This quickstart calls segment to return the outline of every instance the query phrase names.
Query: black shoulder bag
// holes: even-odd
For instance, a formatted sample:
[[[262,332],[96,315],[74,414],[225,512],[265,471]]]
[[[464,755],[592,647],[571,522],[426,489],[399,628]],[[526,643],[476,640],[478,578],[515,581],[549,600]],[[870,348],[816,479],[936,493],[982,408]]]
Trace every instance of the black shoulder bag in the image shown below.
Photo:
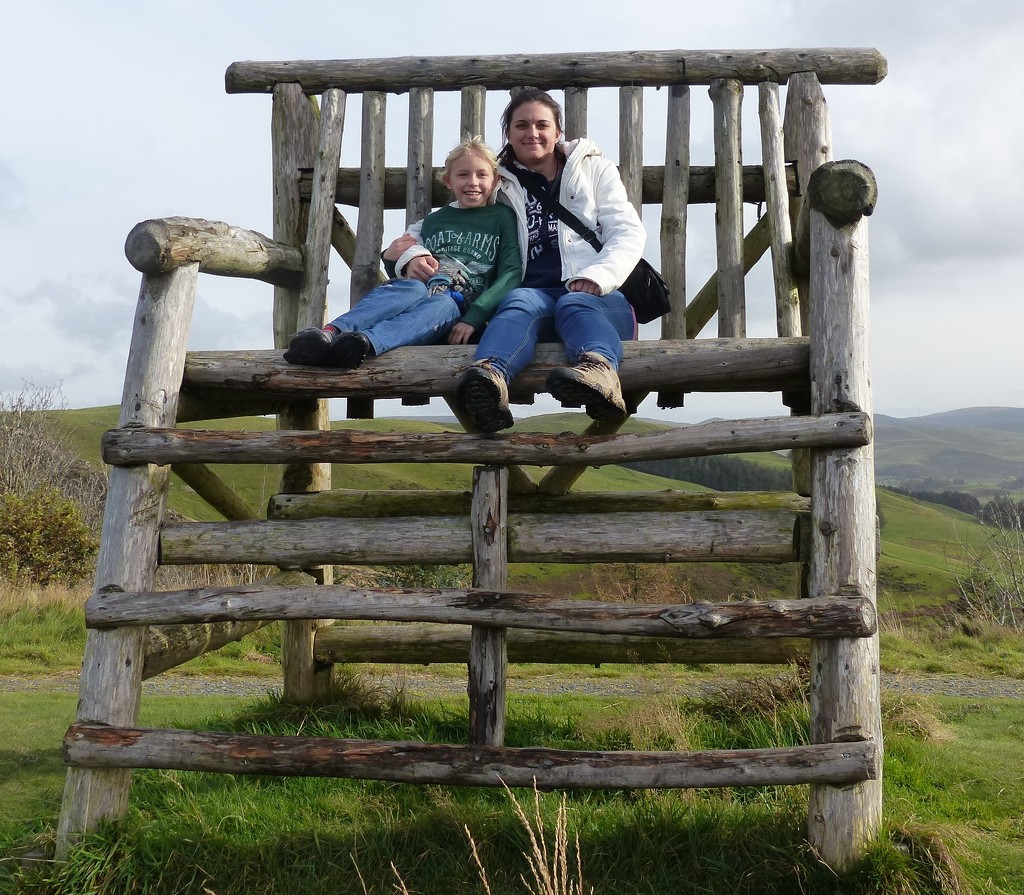
[[[668,287],[661,275],[649,262],[642,258],[624,282],[618,288],[633,308],[638,323],[648,323],[662,316],[671,310]],[[603,245],[593,230],[588,227],[553,196],[536,191],[526,179],[516,173],[521,185],[546,209],[581,236],[598,252],[603,249]]]

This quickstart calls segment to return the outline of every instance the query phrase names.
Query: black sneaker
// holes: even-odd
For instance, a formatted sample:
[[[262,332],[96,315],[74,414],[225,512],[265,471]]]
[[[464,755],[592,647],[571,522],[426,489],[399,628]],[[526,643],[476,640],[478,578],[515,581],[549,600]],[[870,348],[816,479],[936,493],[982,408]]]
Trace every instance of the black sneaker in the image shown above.
[[[287,363],[295,365],[318,366],[325,366],[329,350],[334,340],[334,336],[331,332],[315,327],[309,327],[300,331],[293,336],[283,356]]]
[[[545,388],[565,407],[585,407],[586,414],[595,420],[616,421],[625,419],[628,413],[621,391],[618,375],[610,363],[599,355],[587,352],[583,354],[575,366],[553,369],[547,379]]]
[[[515,423],[509,407],[507,386],[504,378],[487,361],[481,361],[466,369],[460,377],[456,394],[456,405],[469,419],[475,429],[482,433],[492,433],[509,428]]]
[[[375,354],[374,348],[366,335],[361,332],[342,332],[333,342],[328,349],[324,365],[342,369],[353,369],[361,365],[364,359]]]

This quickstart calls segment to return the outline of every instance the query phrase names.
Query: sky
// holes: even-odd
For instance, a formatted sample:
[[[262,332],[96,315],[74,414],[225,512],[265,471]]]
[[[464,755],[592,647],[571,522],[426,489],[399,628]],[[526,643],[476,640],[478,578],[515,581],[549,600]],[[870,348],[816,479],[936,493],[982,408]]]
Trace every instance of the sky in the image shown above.
[[[54,388],[69,408],[119,403],[140,276],[123,257],[124,238],[138,221],[175,215],[217,220],[271,234],[270,97],[225,94],[223,73],[232,61],[607,51],[873,47],[888,59],[888,76],[876,86],[825,86],[836,158],[857,158],[875,171],[879,202],[869,222],[873,387],[876,412],[904,418],[973,406],[1024,407],[1024,306],[1020,281],[1024,266],[1023,70],[1016,61],[1024,41],[1024,7],[1015,0],[859,0],[733,0],[727,5],[672,0],[565,0],[542,7],[461,2],[392,0],[383,7],[314,0],[232,3],[215,0],[68,2],[37,0],[5,10],[0,48],[0,299],[0,396]],[[202,276],[189,345],[194,350],[271,348],[272,288],[261,283]],[[786,412],[775,395],[692,395],[683,408],[660,412],[649,398],[639,415],[691,423],[713,417],[767,416]],[[689,228],[687,291],[693,296],[715,268],[711,211],[693,208]],[[748,277],[748,336],[774,335],[769,260],[765,257]],[[694,86],[691,164],[712,165],[707,88]],[[590,134],[613,159],[618,151],[614,106],[595,96],[590,102]],[[657,124],[659,95],[646,91],[645,165],[664,161],[663,124]],[[389,97],[388,165],[404,164],[404,97]],[[747,89],[743,123],[744,163],[760,162],[756,90]],[[434,164],[457,140],[457,110],[438,98]],[[348,308],[347,271],[334,259],[328,296],[331,316]],[[358,96],[350,97],[341,164],[357,164]],[[486,138],[496,144],[503,94],[488,98]],[[657,211],[647,207],[648,258],[658,261]],[[377,413],[448,413],[443,404],[407,409],[387,401]],[[389,212],[384,241],[400,232],[404,219]],[[516,414],[557,409],[549,397]]]

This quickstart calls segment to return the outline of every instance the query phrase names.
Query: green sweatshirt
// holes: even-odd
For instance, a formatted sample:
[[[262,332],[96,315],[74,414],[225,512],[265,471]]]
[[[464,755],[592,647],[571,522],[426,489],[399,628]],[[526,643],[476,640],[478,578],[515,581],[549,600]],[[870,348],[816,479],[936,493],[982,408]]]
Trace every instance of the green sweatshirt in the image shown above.
[[[504,296],[521,283],[522,273],[517,224],[514,212],[506,205],[494,205],[465,209],[449,205],[427,215],[423,221],[420,236],[423,245],[435,258],[448,257],[458,262],[465,268],[470,288],[466,294],[467,308],[461,320],[479,330],[487,322]]]

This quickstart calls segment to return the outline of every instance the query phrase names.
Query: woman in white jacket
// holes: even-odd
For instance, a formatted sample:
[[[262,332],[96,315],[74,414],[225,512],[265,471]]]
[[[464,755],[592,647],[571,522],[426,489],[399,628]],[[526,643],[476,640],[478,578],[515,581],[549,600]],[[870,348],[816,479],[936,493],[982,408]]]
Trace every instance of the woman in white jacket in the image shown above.
[[[636,324],[632,309],[618,288],[640,260],[646,237],[640,218],[629,201],[615,165],[588,139],[562,143],[562,109],[550,95],[534,87],[517,92],[502,114],[501,125],[506,144],[498,156],[500,180],[496,200],[510,205],[517,215],[524,270],[522,285],[504,298],[485,329],[476,349],[476,362],[460,375],[455,402],[480,432],[496,432],[514,424],[508,401],[508,383],[531,361],[538,341],[562,341],[570,365],[551,371],[545,388],[565,406],[583,407],[593,419],[616,420],[628,415],[616,372],[622,357],[622,339],[635,338]],[[384,257],[406,249],[398,263],[406,275],[424,279],[432,273],[430,257],[420,256],[410,241],[393,243]],[[572,228],[559,220],[549,203],[554,198],[592,230],[603,247],[598,251]]]

